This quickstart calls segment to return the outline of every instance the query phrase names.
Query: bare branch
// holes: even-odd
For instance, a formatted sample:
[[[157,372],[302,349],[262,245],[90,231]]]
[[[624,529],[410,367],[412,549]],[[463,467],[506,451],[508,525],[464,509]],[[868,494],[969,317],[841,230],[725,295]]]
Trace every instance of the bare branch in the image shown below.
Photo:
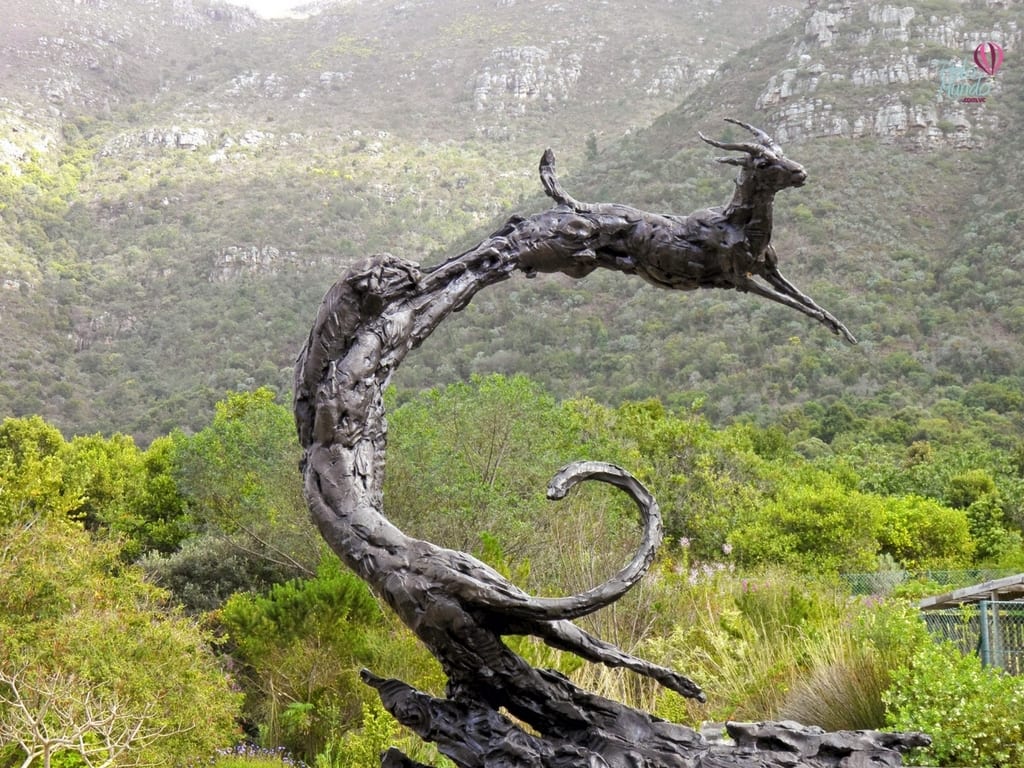
[[[41,757],[48,764],[47,757],[66,750],[76,753],[88,768],[110,768],[114,766],[142,766],[145,749],[163,739],[191,730],[192,726],[177,728],[154,725],[155,706],[151,703],[133,708],[99,684],[84,681],[72,673],[39,671],[26,667],[12,669],[0,666],[0,742],[17,743],[25,756],[22,768],[27,768]]]

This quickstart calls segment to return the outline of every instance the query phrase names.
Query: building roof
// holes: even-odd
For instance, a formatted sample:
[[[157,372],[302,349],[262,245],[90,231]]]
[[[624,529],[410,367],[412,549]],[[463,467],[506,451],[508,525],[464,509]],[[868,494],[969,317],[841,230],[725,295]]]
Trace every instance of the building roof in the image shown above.
[[[1015,600],[1024,599],[1024,573],[961,588],[941,595],[925,598],[919,602],[920,609],[931,609],[955,607],[967,603],[972,603],[984,600]]]

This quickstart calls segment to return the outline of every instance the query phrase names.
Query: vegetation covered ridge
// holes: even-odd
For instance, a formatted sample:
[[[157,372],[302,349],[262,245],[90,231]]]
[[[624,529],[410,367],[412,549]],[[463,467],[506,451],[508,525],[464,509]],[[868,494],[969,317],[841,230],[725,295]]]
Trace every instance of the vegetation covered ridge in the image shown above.
[[[910,598],[948,585],[911,580],[895,592],[854,599],[839,573],[869,571],[882,586],[923,570],[1020,569],[1024,471],[1019,450],[991,443],[987,422],[949,413],[942,431],[931,414],[905,427],[936,430],[911,442],[886,419],[845,421],[841,413],[807,414],[801,429],[740,423],[716,428],[698,410],[669,408],[653,399],[610,407],[585,398],[560,401],[531,379],[493,375],[405,397],[391,391],[391,448],[385,495],[389,516],[413,535],[474,553],[534,595],[583,591],[620,567],[636,545],[635,510],[614,493],[582,488],[553,510],[543,491],[550,472],[570,460],[602,457],[630,467],[659,500],[670,541],[625,605],[590,617],[588,631],[691,675],[709,695],[705,706],[520,638],[511,645],[533,663],[558,669],[584,687],[693,727],[706,720],[792,718],[829,728],[876,728],[929,731],[935,744],[911,759],[929,765],[1017,766],[1023,728],[1020,678],[1007,677],[929,636]],[[9,418],[0,423],[0,645],[0,766],[20,766],[47,739],[31,717],[50,702],[57,712],[103,711],[122,733],[136,729],[113,764],[196,764],[246,739],[261,747],[213,757],[226,767],[288,755],[311,765],[373,768],[381,748],[395,742],[419,760],[437,760],[399,731],[355,674],[363,666],[438,693],[445,682],[433,660],[349,572],[329,557],[308,521],[295,467],[300,452],[289,411],[266,389],[228,395],[200,431],[165,434],[142,450],[126,435],[65,437],[39,417]],[[78,766],[65,730],[82,718],[46,722],[64,760]],[[191,714],[197,700],[211,716],[198,725]],[[820,435],[835,429],[830,451]]]
[[[659,296],[639,284],[549,278],[478,299],[404,368],[397,383],[410,390],[465,379],[472,373],[529,373],[563,398],[582,393],[609,404],[652,396],[680,406],[703,398],[707,414],[719,425],[750,414],[769,420],[795,405],[841,403],[859,415],[950,403],[1010,414],[1020,403],[1017,233],[1013,197],[990,194],[1017,185],[1021,156],[1010,129],[1021,118],[1020,71],[1006,64],[984,106],[939,102],[939,68],[988,37],[1012,52],[1020,40],[1012,4],[912,2],[897,14],[872,1],[802,11],[781,3],[764,13],[746,13],[741,2],[656,3],[644,11],[664,21],[627,44],[601,4],[568,9],[589,21],[587,39],[517,41],[512,31],[534,3],[503,4],[491,19],[469,12],[444,18],[431,4],[390,11],[384,1],[339,6],[304,21],[265,23],[215,4],[155,3],[145,19],[129,6],[50,1],[15,5],[24,26],[5,31],[2,56],[15,76],[1,116],[0,296],[0,408],[13,415],[41,414],[69,434],[129,432],[143,444],[177,426],[197,427],[224,391],[268,385],[283,392],[308,310],[343,267],[372,252],[388,251],[428,263],[472,240],[515,209],[536,211],[534,157],[542,146],[556,147],[580,195],[674,214],[728,201],[731,180],[696,141],[698,131],[717,136],[722,116],[735,116],[768,129],[809,172],[807,186],[777,200],[775,242],[783,272],[847,322],[864,344],[847,350],[748,296]],[[44,108],[46,81],[66,86]],[[455,23],[465,44],[448,58]],[[370,99],[374,82],[393,92]]]

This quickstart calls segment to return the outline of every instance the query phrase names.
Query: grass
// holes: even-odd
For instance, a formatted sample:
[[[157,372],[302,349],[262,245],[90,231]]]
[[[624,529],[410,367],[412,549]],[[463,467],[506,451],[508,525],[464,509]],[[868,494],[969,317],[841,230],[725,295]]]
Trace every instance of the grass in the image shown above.
[[[829,628],[819,643],[810,646],[810,671],[794,683],[778,711],[781,717],[830,730],[882,729],[885,724],[885,708],[883,694],[890,684],[890,675],[884,660],[874,647],[863,643],[857,636],[837,626]]]
[[[250,743],[244,743],[234,747],[221,750],[211,759],[210,765],[215,768],[309,768],[304,762],[293,758],[281,747],[273,749],[260,747]]]

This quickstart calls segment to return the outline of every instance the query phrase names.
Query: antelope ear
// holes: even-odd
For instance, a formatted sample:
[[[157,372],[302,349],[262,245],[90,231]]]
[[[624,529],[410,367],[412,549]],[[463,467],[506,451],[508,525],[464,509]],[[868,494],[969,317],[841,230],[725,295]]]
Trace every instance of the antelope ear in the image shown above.
[[[718,157],[714,158],[717,163],[728,164],[740,167],[749,168],[753,159],[748,156],[746,157],[730,157]]]

